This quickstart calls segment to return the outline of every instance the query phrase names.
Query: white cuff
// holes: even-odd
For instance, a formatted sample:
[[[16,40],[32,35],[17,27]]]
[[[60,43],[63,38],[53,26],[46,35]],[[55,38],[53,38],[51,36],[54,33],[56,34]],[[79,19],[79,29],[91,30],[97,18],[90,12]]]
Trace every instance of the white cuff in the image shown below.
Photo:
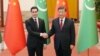
[[[42,32],[41,34],[40,32],[40,36],[43,36]]]

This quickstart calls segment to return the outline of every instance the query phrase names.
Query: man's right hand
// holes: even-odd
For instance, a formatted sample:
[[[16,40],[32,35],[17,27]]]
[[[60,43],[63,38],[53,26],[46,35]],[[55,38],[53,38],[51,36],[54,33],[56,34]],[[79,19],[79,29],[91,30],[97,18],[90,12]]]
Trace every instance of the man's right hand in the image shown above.
[[[48,34],[46,33],[40,33],[40,36],[44,38],[48,38]]]

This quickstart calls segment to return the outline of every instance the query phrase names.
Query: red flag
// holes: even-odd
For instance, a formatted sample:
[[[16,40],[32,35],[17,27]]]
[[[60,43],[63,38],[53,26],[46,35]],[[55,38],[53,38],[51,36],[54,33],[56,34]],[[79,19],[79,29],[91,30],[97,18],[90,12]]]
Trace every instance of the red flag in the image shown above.
[[[19,4],[18,0],[9,0],[8,10],[7,13],[6,24],[4,34],[4,40],[10,52],[14,55],[21,50],[26,46],[25,36],[24,31],[22,20],[22,17]]]
[[[57,0],[56,8],[55,13],[55,19],[58,15],[58,7],[60,6],[64,6],[67,10],[66,17],[69,17],[68,6],[67,2],[64,0]]]

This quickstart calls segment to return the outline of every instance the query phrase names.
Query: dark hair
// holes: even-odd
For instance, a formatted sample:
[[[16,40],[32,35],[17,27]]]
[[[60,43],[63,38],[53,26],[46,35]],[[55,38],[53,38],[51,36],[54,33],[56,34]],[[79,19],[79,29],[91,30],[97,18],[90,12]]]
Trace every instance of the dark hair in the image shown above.
[[[32,6],[34,7],[31,7],[30,11],[32,11],[32,9],[37,9],[38,12],[38,8],[36,6]]]
[[[66,11],[67,11],[65,7],[66,6],[60,6],[59,5],[58,10],[63,9]]]

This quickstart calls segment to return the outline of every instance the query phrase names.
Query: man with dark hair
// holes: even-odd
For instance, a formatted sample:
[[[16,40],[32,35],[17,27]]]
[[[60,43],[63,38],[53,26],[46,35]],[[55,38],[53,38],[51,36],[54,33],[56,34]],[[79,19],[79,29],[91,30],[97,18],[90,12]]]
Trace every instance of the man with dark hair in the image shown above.
[[[36,9],[38,12],[38,8],[34,6],[35,7],[31,7],[31,11],[32,13],[32,9]]]
[[[74,47],[75,43],[75,31],[74,22],[68,18],[66,16],[66,8],[62,6],[58,8],[58,18],[57,18],[52,21],[52,25],[51,29],[47,35],[50,37],[51,36],[55,34],[54,39],[54,49],[55,47],[56,56],[71,56],[71,52]],[[45,36],[46,36],[46,35],[45,34]]]
[[[56,53],[56,56],[71,56],[71,48],[72,50],[75,44],[75,31],[74,22],[68,18],[66,16],[66,8],[62,6],[58,8],[58,18],[54,19],[52,22],[52,27],[48,34],[49,36],[49,37],[53,35],[54,34],[55,34],[54,41],[54,45]]]
[[[64,6],[60,6],[59,8],[58,6],[58,12],[61,8],[62,9],[66,12],[67,11],[65,7]]]
[[[46,32],[45,27],[45,25],[44,20],[43,20],[39,18],[38,17],[38,8],[36,7],[32,7],[31,10],[32,17],[25,21],[26,28],[28,32],[27,43],[28,52],[29,56],[35,56],[35,52],[37,56],[43,56],[43,43],[45,45],[46,43],[46,39],[42,37],[46,37],[42,35],[44,34],[45,35],[44,33]],[[44,46],[44,47],[45,47],[45,46]]]

